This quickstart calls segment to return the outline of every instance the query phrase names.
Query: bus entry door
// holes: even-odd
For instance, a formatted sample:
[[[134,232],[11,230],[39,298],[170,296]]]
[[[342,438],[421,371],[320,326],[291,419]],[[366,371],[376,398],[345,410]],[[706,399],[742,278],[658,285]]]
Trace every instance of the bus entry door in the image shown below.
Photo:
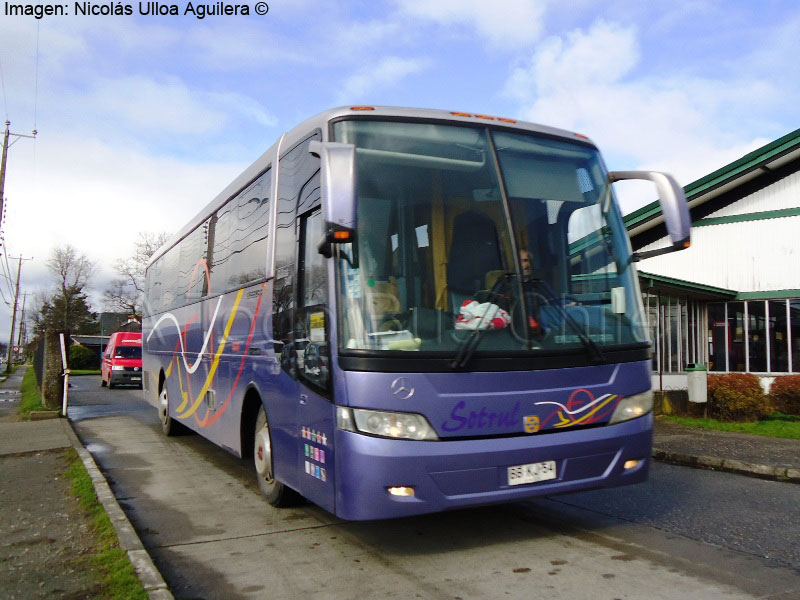
[[[303,337],[303,348],[298,352],[296,365],[299,384],[299,396],[298,425],[300,429],[299,476],[302,483],[300,492],[310,500],[334,513],[335,491],[333,477],[333,436],[335,424],[334,406],[331,400],[330,386],[331,368],[329,338],[328,263],[318,251],[317,246],[324,233],[324,225],[321,211],[317,207],[300,217],[298,264],[298,303],[295,319],[295,331]]]

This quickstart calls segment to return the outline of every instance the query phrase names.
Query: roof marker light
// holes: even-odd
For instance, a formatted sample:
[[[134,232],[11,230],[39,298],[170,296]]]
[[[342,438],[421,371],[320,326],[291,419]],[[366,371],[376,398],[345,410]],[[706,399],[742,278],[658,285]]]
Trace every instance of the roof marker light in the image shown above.
[[[353,106],[355,107],[350,107],[350,110],[355,111],[372,111],[376,109],[374,107],[366,106]]]
[[[495,120],[495,118],[490,116],[482,115],[477,115],[476,113],[475,118],[487,120]]]
[[[501,122],[508,123],[515,123],[518,121],[511,119],[498,117],[497,120]]]
[[[574,133],[574,136],[582,139],[589,140],[591,139],[587,136],[579,133]]]
[[[450,114],[454,116],[465,117],[471,117],[473,116],[469,113],[459,112],[450,112]]]

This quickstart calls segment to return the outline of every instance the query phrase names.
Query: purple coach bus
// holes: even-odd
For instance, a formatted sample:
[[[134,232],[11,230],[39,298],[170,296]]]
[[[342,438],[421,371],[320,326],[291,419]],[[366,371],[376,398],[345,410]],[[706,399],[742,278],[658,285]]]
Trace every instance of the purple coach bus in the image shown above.
[[[143,368],[145,396],[157,408],[165,435],[190,428],[252,464],[267,501],[281,507],[303,497],[346,520],[382,519],[638,482],[647,478],[652,442],[650,351],[634,264],[643,254],[633,254],[610,183],[623,179],[649,179],[656,187],[672,245],[647,255],[682,249],[690,244],[689,214],[683,192],[670,176],[654,172],[607,172],[596,146],[583,135],[505,118],[447,111],[363,106],[333,109],[306,121],[283,136],[155,254],[147,270]]]

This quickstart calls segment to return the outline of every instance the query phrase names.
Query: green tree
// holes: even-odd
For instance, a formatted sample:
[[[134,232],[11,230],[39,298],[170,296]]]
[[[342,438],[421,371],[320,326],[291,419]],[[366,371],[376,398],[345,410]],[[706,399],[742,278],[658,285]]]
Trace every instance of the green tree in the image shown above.
[[[100,357],[96,352],[80,344],[76,344],[69,347],[69,364],[71,369],[96,369],[100,368]]]
[[[97,266],[84,254],[79,253],[72,245],[66,245],[53,249],[46,264],[57,280],[53,291],[40,294],[37,298],[38,309],[33,317],[35,334],[41,335],[46,331],[80,333],[90,334],[97,331],[97,316],[91,309],[84,290],[89,284]]]
[[[65,293],[60,291],[52,294],[41,295],[39,299],[40,305],[39,310],[33,316],[35,336],[40,337],[47,331],[93,335],[99,333],[100,328],[96,313],[92,312],[86,294],[74,286],[68,286]]]

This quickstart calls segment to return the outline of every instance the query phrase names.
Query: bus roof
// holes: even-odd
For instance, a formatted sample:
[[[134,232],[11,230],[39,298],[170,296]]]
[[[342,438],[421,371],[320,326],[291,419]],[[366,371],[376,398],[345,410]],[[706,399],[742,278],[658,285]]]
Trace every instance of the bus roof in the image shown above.
[[[313,129],[322,129],[324,142],[328,139],[327,123],[337,118],[354,116],[378,118],[382,117],[403,118],[418,120],[447,121],[458,123],[481,124],[531,132],[564,139],[594,146],[593,142],[586,136],[570,131],[515,119],[478,113],[433,109],[364,105],[349,105],[326,110],[302,122],[287,132],[238,176],[151,256],[148,267],[170,248],[187,235],[198,225],[208,218],[230,198],[237,194],[271,165],[278,150],[281,154],[292,148]]]

